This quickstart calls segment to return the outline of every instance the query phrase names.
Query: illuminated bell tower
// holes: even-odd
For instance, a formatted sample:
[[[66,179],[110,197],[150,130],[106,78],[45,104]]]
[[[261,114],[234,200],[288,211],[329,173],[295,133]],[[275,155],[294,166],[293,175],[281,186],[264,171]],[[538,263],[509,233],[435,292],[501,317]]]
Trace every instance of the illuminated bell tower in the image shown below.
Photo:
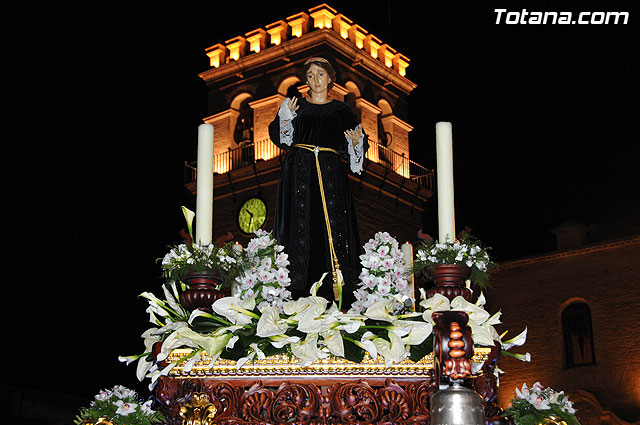
[[[303,64],[309,57],[320,56],[329,59],[336,72],[336,81],[328,96],[350,105],[359,118],[370,142],[362,175],[350,175],[362,240],[366,241],[378,231],[387,231],[401,241],[415,241],[417,230],[421,228],[421,216],[425,204],[432,195],[433,173],[409,159],[409,134],[413,128],[406,120],[408,106],[407,97],[417,85],[406,78],[409,59],[328,5],[322,5],[295,14],[261,28],[252,30],[206,49],[211,68],[199,74],[207,85],[209,115],[203,121],[213,125],[215,130],[214,153],[215,188],[214,193],[214,238],[231,231],[242,243],[252,236],[239,226],[238,215],[241,207],[248,200],[257,198],[266,204],[266,219],[262,226],[267,230],[273,229],[273,211],[282,153],[269,139],[268,126],[275,117],[282,101],[287,97],[304,95],[308,89],[301,76]],[[187,187],[195,193],[193,177],[187,172]],[[187,171],[192,171],[196,168],[187,164]]]

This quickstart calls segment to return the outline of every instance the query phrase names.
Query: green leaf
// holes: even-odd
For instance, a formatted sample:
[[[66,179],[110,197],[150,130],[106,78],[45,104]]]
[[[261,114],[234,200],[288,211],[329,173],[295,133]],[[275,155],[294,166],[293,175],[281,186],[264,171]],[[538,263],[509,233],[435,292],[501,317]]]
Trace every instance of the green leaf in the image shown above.
[[[409,359],[414,362],[417,362],[433,351],[433,334],[428,337],[425,340],[422,344],[418,345],[410,345],[410,352]]]
[[[366,351],[347,339],[343,340],[344,347],[344,351],[345,359],[357,363],[361,363],[364,358]]]
[[[207,333],[211,333],[217,330],[222,326],[219,322],[212,319],[201,316],[192,319],[191,328],[197,332],[206,334]]]

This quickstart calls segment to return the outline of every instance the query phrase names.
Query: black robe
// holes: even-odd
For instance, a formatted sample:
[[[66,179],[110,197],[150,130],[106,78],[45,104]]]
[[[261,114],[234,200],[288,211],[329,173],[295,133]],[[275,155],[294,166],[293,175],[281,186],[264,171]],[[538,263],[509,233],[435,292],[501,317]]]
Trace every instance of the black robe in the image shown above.
[[[291,284],[289,288],[294,299],[309,295],[310,286],[321,277],[323,273],[328,272],[318,293],[330,301],[334,299],[328,238],[318,180],[314,152],[305,149],[293,147],[294,144],[305,144],[331,148],[340,154],[320,151],[319,157],[326,200],[334,247],[345,282],[342,307],[347,309],[354,300],[353,293],[357,285],[361,268],[359,258],[361,247],[353,200],[348,175],[350,160],[347,142],[344,132],[349,129],[354,130],[359,124],[356,116],[346,103],[336,100],[320,105],[311,103],[304,99],[299,99],[297,115],[293,120],[293,142],[289,145],[280,140],[280,118],[278,114],[269,127],[270,139],[280,148],[287,151],[280,174],[275,211],[274,236],[288,255]],[[363,130],[363,157],[368,147],[367,137]]]

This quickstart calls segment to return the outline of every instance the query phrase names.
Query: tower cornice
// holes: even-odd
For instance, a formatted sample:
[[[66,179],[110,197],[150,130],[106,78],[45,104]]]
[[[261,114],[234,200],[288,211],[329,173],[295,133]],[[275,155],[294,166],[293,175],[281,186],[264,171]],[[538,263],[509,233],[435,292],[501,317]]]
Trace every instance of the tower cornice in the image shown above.
[[[212,67],[198,75],[210,86],[229,78],[242,78],[269,65],[276,65],[293,61],[297,63],[306,60],[305,52],[317,50],[319,46],[328,46],[344,59],[351,60],[353,67],[361,67],[378,78],[386,85],[393,85],[407,95],[418,86],[393,68],[388,66],[383,62],[371,56],[367,51],[357,47],[354,43],[347,39],[342,38],[338,33],[330,29],[318,29],[302,36],[290,39],[278,45],[271,46],[257,53],[251,54],[229,62],[218,67]]]

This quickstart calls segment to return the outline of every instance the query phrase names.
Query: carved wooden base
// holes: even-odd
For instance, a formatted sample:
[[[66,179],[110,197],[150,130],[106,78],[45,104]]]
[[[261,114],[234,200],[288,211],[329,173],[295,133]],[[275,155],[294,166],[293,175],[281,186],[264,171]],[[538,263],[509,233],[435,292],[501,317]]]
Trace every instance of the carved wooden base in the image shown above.
[[[200,405],[207,401],[213,406],[214,416],[191,423],[204,425],[225,424],[255,425],[262,424],[367,424],[404,424],[429,425],[429,404],[431,396],[438,390],[432,376],[418,380],[394,380],[389,378],[383,381],[347,380],[330,380],[286,381],[268,380],[240,381],[217,378],[183,378],[161,377],[154,391],[158,409],[165,414],[170,425],[179,425],[190,414],[189,407],[196,404],[191,400],[196,396]]]

